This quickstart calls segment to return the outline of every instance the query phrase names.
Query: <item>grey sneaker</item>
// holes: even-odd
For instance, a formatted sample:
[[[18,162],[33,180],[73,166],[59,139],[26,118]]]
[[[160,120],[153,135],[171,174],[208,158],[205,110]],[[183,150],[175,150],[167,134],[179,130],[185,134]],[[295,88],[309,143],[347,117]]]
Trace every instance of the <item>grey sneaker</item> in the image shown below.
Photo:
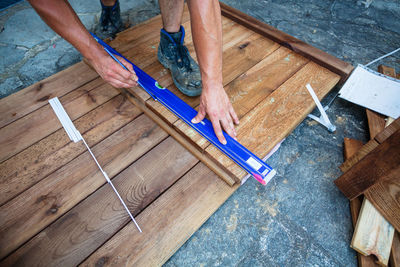
[[[199,67],[190,55],[187,48],[184,44],[185,31],[182,25],[179,32],[175,33],[169,33],[162,29],[160,35],[160,43],[158,49],[158,59],[163,66],[171,71],[171,74],[174,82],[178,89],[184,94],[188,96],[197,96],[201,94],[202,88],[201,77]]]

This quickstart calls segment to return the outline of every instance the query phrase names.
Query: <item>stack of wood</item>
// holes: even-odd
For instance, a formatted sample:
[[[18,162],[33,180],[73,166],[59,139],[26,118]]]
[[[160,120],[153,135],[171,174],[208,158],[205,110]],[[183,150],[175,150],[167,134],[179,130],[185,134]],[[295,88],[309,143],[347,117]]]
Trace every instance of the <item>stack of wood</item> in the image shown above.
[[[367,115],[371,140],[363,146],[361,141],[345,138],[344,143],[344,151],[345,161],[340,168],[345,173],[334,182],[339,188],[350,200],[351,215],[355,229],[352,241],[350,246],[359,252],[358,257],[359,266],[376,266],[381,265],[400,266],[400,191],[400,117],[395,121],[391,118],[387,118],[377,113],[367,109]],[[395,69],[380,65],[378,69],[382,73],[389,76],[396,77]]]

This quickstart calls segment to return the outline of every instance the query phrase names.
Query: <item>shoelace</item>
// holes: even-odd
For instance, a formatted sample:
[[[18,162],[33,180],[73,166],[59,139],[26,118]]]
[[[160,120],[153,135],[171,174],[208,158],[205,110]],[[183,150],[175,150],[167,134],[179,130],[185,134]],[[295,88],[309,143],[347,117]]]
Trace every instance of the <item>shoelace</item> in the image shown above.
[[[177,44],[177,52],[175,55],[177,64],[178,63],[179,68],[185,67],[188,71],[192,71],[191,65],[190,62],[188,49],[182,44]]]

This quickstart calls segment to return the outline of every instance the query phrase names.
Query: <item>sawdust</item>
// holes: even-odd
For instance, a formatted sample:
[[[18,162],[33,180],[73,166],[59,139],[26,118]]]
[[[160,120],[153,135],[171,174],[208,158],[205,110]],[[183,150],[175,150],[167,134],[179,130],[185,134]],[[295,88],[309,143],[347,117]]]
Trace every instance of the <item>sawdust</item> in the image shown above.
[[[313,126],[318,124],[319,123],[314,120],[307,120],[306,122],[308,126]]]
[[[288,184],[288,180],[285,178],[283,181],[284,184]]]
[[[236,230],[237,226],[237,224],[238,220],[236,215],[235,214],[231,214],[229,221],[226,228],[227,230],[227,232],[234,232]]]
[[[344,124],[346,122],[346,118],[345,117],[337,116],[336,117],[336,122],[335,120],[336,124]]]
[[[272,217],[275,217],[276,216],[278,212],[276,208],[277,208],[278,204],[278,202],[273,202],[275,203],[270,204],[267,202],[266,202],[262,204],[263,207],[265,212],[269,213]]]

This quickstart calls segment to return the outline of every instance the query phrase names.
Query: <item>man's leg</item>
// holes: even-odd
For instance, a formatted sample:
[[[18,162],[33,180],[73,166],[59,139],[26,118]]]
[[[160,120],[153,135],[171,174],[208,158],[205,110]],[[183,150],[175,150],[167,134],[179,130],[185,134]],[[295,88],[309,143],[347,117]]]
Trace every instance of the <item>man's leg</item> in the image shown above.
[[[183,93],[189,96],[196,96],[200,95],[202,90],[200,70],[196,62],[191,57],[184,43],[185,30],[181,25],[181,22],[184,5],[184,0],[159,0],[159,2],[163,23],[163,28],[160,34],[160,44],[158,50],[158,58],[161,64],[166,68],[170,70],[176,87]]]
[[[98,36],[103,39],[109,37],[114,37],[114,35],[122,30],[122,22],[120,14],[120,8],[118,0],[100,0],[101,5],[102,9],[100,20],[98,25],[95,31]]]
[[[184,0],[159,0],[159,4],[162,16],[163,26],[166,31],[171,33],[179,31],[181,23],[183,10],[184,6]]]

